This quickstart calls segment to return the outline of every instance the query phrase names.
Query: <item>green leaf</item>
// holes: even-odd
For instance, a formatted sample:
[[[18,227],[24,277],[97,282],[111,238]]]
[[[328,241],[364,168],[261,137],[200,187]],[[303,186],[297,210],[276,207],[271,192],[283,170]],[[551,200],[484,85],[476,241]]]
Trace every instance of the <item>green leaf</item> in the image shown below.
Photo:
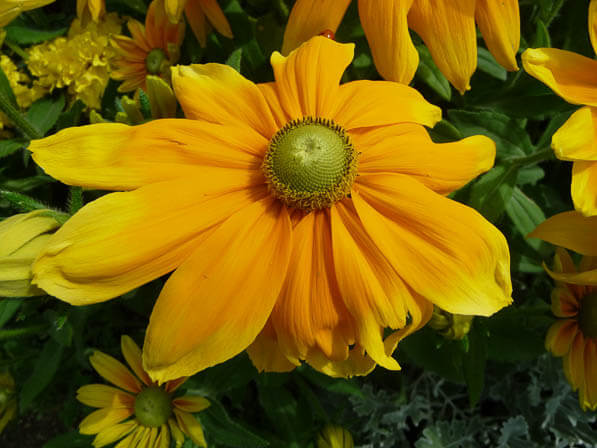
[[[76,126],[79,124],[81,115],[86,106],[81,100],[77,100],[68,110],[61,113],[56,123],[56,129],[59,130],[69,127]]]
[[[441,120],[429,131],[432,138],[434,142],[438,143],[451,142],[462,139],[463,137],[460,131],[453,125],[449,122],[445,120]]]
[[[65,105],[65,99],[63,94],[61,94],[56,97],[44,97],[32,104],[30,108],[27,110],[26,117],[29,122],[44,136],[56,123]]]
[[[64,346],[52,339],[50,339],[45,343],[44,347],[35,364],[33,372],[24,383],[21,390],[19,403],[21,412],[26,411],[33,402],[33,401],[52,381],[57,371],[61,361]]]
[[[15,139],[0,140],[0,158],[6,157],[25,147],[28,140],[15,138]]]
[[[23,303],[23,299],[18,299],[4,298],[0,300],[0,329],[11,319],[21,306]]]
[[[302,365],[295,370],[300,373],[312,384],[333,393],[363,398],[364,396],[360,386],[354,378],[352,379],[333,378],[316,371],[307,365]]]
[[[0,198],[7,200],[13,207],[23,212],[29,212],[35,210],[44,209],[48,209],[48,206],[26,195],[12,191],[0,190]]]
[[[216,397],[232,389],[245,387],[257,377],[257,372],[246,354],[241,354],[228,361],[209,368],[202,371],[190,378],[185,384],[187,388],[192,390],[196,393],[210,397]]]
[[[443,99],[450,102],[451,96],[451,87],[448,81],[435,64],[427,47],[423,45],[417,45],[416,47],[419,54],[420,61],[415,75],[428,85],[432,89]]]
[[[79,432],[75,430],[58,436],[52,439],[43,445],[42,448],[88,448],[91,444],[94,436],[80,434]]]
[[[507,78],[507,71],[498,63],[490,52],[486,49],[482,47],[478,47],[478,69],[483,72],[501,81],[505,81]]]
[[[540,207],[532,199],[527,196],[516,186],[513,191],[511,199],[506,205],[506,211],[510,219],[529,245],[538,250],[543,243],[543,241],[534,238],[528,239],[525,237],[531,232],[542,222],[546,219],[545,215]]]
[[[0,102],[7,102],[15,108],[18,109],[18,105],[14,94],[10,85],[9,81],[4,72],[0,67]]]
[[[491,222],[495,222],[503,213],[507,204],[512,196],[517,177],[518,168],[512,165],[508,166],[498,165],[490,171],[482,176],[472,187],[470,201],[472,206]]]
[[[66,27],[54,30],[41,30],[23,26],[16,25],[6,26],[6,39],[9,41],[19,45],[30,45],[40,43],[60,36],[66,33],[67,29]]]
[[[537,19],[536,28],[536,32],[535,36],[533,40],[533,48],[551,48],[551,41],[550,37],[549,32],[545,24],[541,19]]]
[[[203,427],[206,433],[210,439],[219,444],[229,447],[258,448],[270,446],[267,441],[234,421],[230,418],[222,405],[216,401],[211,400],[210,407],[198,414]]]
[[[463,368],[464,378],[468,387],[470,407],[474,407],[479,401],[484,385],[485,369],[487,356],[486,337],[482,324],[479,320],[475,320],[468,336],[468,350],[463,359]]]
[[[282,436],[285,441],[292,442],[297,442],[300,438],[300,430],[305,425],[298,425],[299,421],[298,405],[297,401],[287,389],[283,387],[263,387],[259,386],[259,400],[262,408],[268,416],[272,426],[276,429],[277,434]]]
[[[240,73],[241,71],[242,48],[238,48],[231,53],[226,61],[226,64],[230,66]]]
[[[503,424],[500,435],[498,448],[508,448],[513,446],[513,442],[522,442],[524,447],[524,442],[528,443],[529,429],[528,425],[525,419],[522,415],[518,415],[509,419]]]

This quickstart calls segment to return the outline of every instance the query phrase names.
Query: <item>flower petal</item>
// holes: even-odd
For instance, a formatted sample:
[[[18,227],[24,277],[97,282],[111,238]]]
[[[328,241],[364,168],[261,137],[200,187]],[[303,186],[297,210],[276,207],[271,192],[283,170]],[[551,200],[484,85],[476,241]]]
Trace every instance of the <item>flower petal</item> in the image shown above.
[[[170,43],[176,46],[180,46],[184,37],[184,31],[185,27],[184,22],[176,23],[171,23],[165,10],[164,3],[162,0],[155,0],[150,3],[146,14],[145,25],[146,36],[151,49],[160,48],[168,53],[168,44]]]
[[[293,50],[297,48],[303,43],[327,30],[330,30],[335,33],[350,3],[350,0],[297,0],[292,9],[285,29],[282,47],[282,54],[287,55]]]
[[[597,345],[594,339],[587,339],[585,346],[584,360],[585,364],[585,379],[586,381],[584,389],[580,396],[581,398],[581,405],[584,410],[589,409],[594,411],[597,407]]]
[[[411,39],[408,28],[407,15],[414,0],[396,0],[390,1],[368,0],[358,0],[360,20],[368,41],[377,70],[384,79],[407,84],[412,80],[416,71],[419,61],[418,53]]]
[[[254,156],[264,153],[268,140],[246,128],[242,129],[183,119],[161,119],[137,126],[129,126],[117,123],[103,123],[80,127],[67,128],[50,137],[32,141],[28,149],[33,153],[33,158],[48,174],[69,185],[78,185],[89,188],[121,190],[133,189],[151,183],[184,177],[202,178],[216,167],[246,169],[259,169],[262,160]]]
[[[559,286],[553,289],[551,295],[551,309],[553,314],[557,317],[564,318],[568,318],[576,316],[579,310],[579,304],[577,298],[570,288],[571,285],[562,285],[564,286]]]
[[[200,447],[205,447],[207,446],[201,425],[193,415],[174,409],[174,413],[176,417],[176,420],[182,431],[184,433],[192,440],[194,444],[198,445]]]
[[[139,426],[135,420],[131,420],[123,423],[117,424],[106,428],[100,431],[94,439],[93,444],[94,448],[100,448],[104,446],[112,443],[128,435],[134,429]]]
[[[589,10],[588,19],[590,39],[594,50],[597,54],[597,0],[591,0],[589,6]]]
[[[585,380],[584,373],[584,359],[585,339],[581,331],[576,333],[576,334],[569,351],[564,357],[563,362],[564,371],[569,382],[574,390],[584,387]]]
[[[193,0],[187,2],[185,9],[185,15],[188,23],[202,48],[205,48],[207,44],[207,35],[209,31],[207,20],[203,11],[200,1],[191,1]]]
[[[201,7],[210,24],[222,35],[230,39],[234,37],[227,19],[217,1],[218,0],[202,0],[197,2]],[[189,3],[193,3],[192,1],[187,3],[187,8]]]
[[[504,0],[500,1],[490,0],[477,0],[475,12],[475,18],[487,46],[490,51],[497,61],[505,68],[512,71],[518,70],[518,66],[516,60],[516,54],[518,50],[520,42],[520,23],[519,0]]]
[[[551,48],[527,49],[522,56],[523,66],[527,73],[544,83],[560,96],[570,103],[597,106],[597,61],[568,51]]]
[[[195,64],[188,66],[176,66],[172,68],[172,81],[175,94],[183,109],[187,118],[226,125],[230,124],[239,127],[242,132],[247,132],[245,128],[251,128],[269,140],[277,130],[272,114],[262,94],[255,84],[245,78],[231,67],[227,65],[210,63],[211,64]]]
[[[597,108],[589,107],[583,107],[573,113],[569,119],[556,132],[552,138],[552,147],[558,159],[570,161],[582,160],[589,161],[597,161],[597,120]]]
[[[577,161],[573,163],[572,176],[571,193],[575,209],[579,211],[586,216],[590,216],[597,215],[597,161]]]
[[[199,396],[186,395],[181,397],[175,398],[172,402],[172,404],[182,411],[190,413],[194,413],[202,411],[210,406],[210,402],[206,398]]]
[[[254,340],[264,326],[277,299],[285,277],[292,245],[292,229],[286,208],[273,198],[268,197],[249,206],[235,214],[221,225],[197,248],[193,254],[169,279],[154,307],[146,335],[143,353],[145,369],[153,379],[162,382],[191,374],[229,359],[243,350]]]
[[[185,6],[186,0],[165,0],[165,10],[171,23],[176,23],[180,21]],[[191,4],[194,0],[190,0]]]
[[[170,446],[170,432],[167,425],[165,424],[161,426],[160,431],[158,437],[156,441],[155,448],[169,448]]]
[[[129,408],[103,408],[93,412],[83,419],[79,426],[79,432],[82,434],[95,434],[100,432],[119,423],[123,420],[131,416],[134,412],[134,410]]]
[[[289,116],[294,119],[310,116],[314,117],[333,118],[337,105],[337,98],[339,86],[342,75],[354,57],[354,44],[340,44],[323,36],[315,36],[285,57],[275,51],[271,57],[271,63],[276,81],[276,86],[281,105]]]
[[[340,87],[338,100],[338,109],[333,119],[347,130],[364,127],[373,127],[407,122],[418,123],[432,127],[441,119],[441,109],[429,103],[413,88],[393,82],[360,80],[347,83]]]
[[[116,408],[128,408],[132,409],[134,406],[135,397],[134,396],[115,387],[101,384],[92,384],[80,387],[77,391],[77,400],[88,406],[99,408],[105,408],[109,407]]]
[[[246,350],[255,368],[260,372],[290,372],[301,363],[291,363],[281,350],[276,333],[271,322],[271,316],[262,330],[253,342]]]
[[[544,268],[547,272],[554,280],[576,286],[597,286],[597,269],[575,273],[560,273],[554,272],[550,270],[544,264]]]
[[[404,281],[416,292],[443,309],[452,313],[468,315],[490,315],[511,303],[511,290],[509,250],[504,235],[473,209],[434,193],[416,181],[406,176],[395,174],[359,175],[357,189],[359,193],[353,192],[353,201],[366,231]]]
[[[461,94],[470,89],[469,81],[477,66],[477,50],[475,20],[474,13],[477,0],[451,0],[447,1],[417,0],[413,4],[409,12],[408,19],[409,26],[419,34],[429,49],[436,65],[450,82]]]
[[[241,170],[227,170],[217,169],[212,175],[195,179],[181,179],[148,185],[134,191],[108,194],[86,205],[53,235],[33,266],[34,283],[61,300],[78,305],[94,303],[116,297],[173,270],[183,262],[205,236],[204,231],[224,220],[253,200],[266,194],[265,188],[247,188],[247,173]]]
[[[531,238],[539,238],[552,244],[566,248],[585,255],[597,256],[597,216],[585,217],[580,212],[574,211],[570,211],[557,214],[549,218],[538,226],[538,227],[526,237]]]
[[[136,394],[140,392],[142,388],[141,382],[134,376],[126,366],[111,356],[97,350],[90,356],[89,360],[94,369],[104,378],[109,382],[125,390]]]
[[[547,350],[551,351],[554,356],[564,356],[570,349],[571,344],[578,330],[578,325],[576,321],[577,320],[567,319],[565,320],[559,320],[550,327],[546,335],[545,346]]]
[[[141,350],[131,337],[122,334],[121,341],[121,351],[128,365],[142,382],[146,385],[151,385],[151,380],[147,374],[143,369],[142,364],[142,354]]]
[[[359,161],[359,174],[389,172],[406,174],[414,178],[429,188],[441,194],[447,194],[465,185],[480,174],[489,170],[493,165],[496,151],[494,141],[484,136],[473,136],[456,142],[437,144],[432,141],[427,132],[422,126],[411,123],[367,129],[351,133],[355,146],[361,153]]]

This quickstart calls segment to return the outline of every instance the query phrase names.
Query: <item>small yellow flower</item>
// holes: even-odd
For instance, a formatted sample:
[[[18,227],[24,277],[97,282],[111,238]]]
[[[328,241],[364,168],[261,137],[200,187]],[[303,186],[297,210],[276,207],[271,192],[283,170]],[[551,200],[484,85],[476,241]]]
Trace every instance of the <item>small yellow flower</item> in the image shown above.
[[[205,48],[207,41],[210,24],[221,34],[230,39],[234,38],[228,21],[218,3],[217,0],[165,0],[165,10],[171,23],[178,23],[181,19],[183,9],[189,24],[201,46]]]
[[[22,12],[42,7],[55,1],[56,0],[2,0],[0,3],[0,27],[6,26]]]
[[[14,379],[9,372],[0,373],[0,435],[10,420],[11,420],[16,416],[17,410],[17,403],[15,385]]]
[[[211,404],[203,397],[187,395],[175,398],[173,393],[186,381],[187,377],[167,382],[159,386],[150,380],[141,363],[141,350],[130,337],[123,335],[121,339],[121,348],[123,356],[134,374],[124,365],[114,358],[96,350],[90,358],[90,363],[101,376],[116,387],[100,384],[85,385],[77,391],[77,399],[84,404],[98,409],[86,417],[80,424],[80,433],[85,434],[97,434],[92,445],[99,448],[122,439],[118,446],[137,446],[147,448],[164,448],[170,446],[170,438],[174,438],[177,448],[183,444],[185,433],[197,446],[207,447],[201,425],[192,414],[206,409]]]
[[[361,23],[370,46],[377,70],[384,79],[408,84],[413,78],[419,62],[419,57],[409,34],[409,28],[415,31],[427,45],[436,64],[452,85],[462,93],[470,89],[469,81],[477,66],[477,38],[475,21],[479,27],[488,48],[499,63],[508,70],[518,70],[516,59],[520,38],[519,0],[359,0],[358,4]],[[336,31],[351,0],[297,0],[290,15],[284,38],[282,53],[286,54],[311,37],[327,30]]]
[[[170,23],[164,11],[163,0],[154,0],[150,5],[146,17],[145,26],[133,19],[129,20],[127,26],[133,38],[119,35],[112,38],[113,45],[116,49],[118,56],[114,61],[116,68],[111,74],[112,78],[123,81],[118,90],[122,92],[132,91],[140,87],[146,90],[146,75],[156,75],[169,80],[170,72],[170,66],[178,60],[180,46],[184,36],[184,22]]]
[[[571,194],[575,209],[587,216],[597,215],[597,139],[594,126],[597,116],[597,60],[567,51],[550,48],[527,49],[522,56],[524,69],[531,75],[544,83],[568,102],[585,106],[576,111],[552,137],[552,147],[557,158],[573,162],[572,173]],[[597,53],[597,0],[592,0],[589,7],[589,32],[593,48]]]
[[[467,315],[453,314],[445,311],[437,307],[434,307],[433,314],[429,323],[429,326],[435,330],[447,339],[452,339],[456,340],[463,339],[469,332],[473,320],[473,316]]]
[[[340,426],[334,425],[326,425],[318,436],[317,443],[317,448],[353,448],[354,444],[352,436],[350,432]]]
[[[53,217],[49,215],[47,210],[37,210],[32,212],[12,216],[0,222],[0,297],[25,297],[45,294],[41,289],[31,285],[31,267],[34,261],[53,233],[60,225]]]

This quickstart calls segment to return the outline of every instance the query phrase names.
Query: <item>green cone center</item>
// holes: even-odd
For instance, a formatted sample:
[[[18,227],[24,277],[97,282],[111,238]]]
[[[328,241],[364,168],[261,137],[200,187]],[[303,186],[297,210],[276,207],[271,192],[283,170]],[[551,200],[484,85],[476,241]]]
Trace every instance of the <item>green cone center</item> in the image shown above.
[[[138,394],[135,400],[134,409],[136,418],[142,425],[150,427],[159,427],[167,422],[172,413],[171,396],[163,389],[156,386],[152,386],[144,389]]]
[[[597,338],[597,292],[593,292],[583,297],[580,303],[579,321],[579,325],[585,337],[593,338]]]
[[[347,196],[357,173],[357,161],[358,155],[344,129],[330,120],[308,117],[301,120],[293,120],[276,133],[270,142],[263,164],[263,171],[273,194],[289,206],[303,209],[309,211],[329,207],[335,202]]]
[[[161,48],[156,48],[151,50],[148,54],[146,58],[146,67],[149,74],[155,75],[159,75],[162,70],[162,66],[163,62],[167,60],[167,55]]]

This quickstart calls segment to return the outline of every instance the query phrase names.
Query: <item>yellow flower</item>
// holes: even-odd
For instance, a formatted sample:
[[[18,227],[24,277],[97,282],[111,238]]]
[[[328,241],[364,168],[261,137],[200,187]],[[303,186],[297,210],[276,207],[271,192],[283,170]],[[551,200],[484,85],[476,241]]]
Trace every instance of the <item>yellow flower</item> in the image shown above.
[[[0,373],[0,435],[6,426],[17,414],[17,403],[15,385],[12,375],[8,372]]]
[[[586,105],[575,112],[552,137],[552,148],[559,159],[573,162],[572,173],[571,194],[575,208],[588,216],[597,214],[597,140],[594,129],[594,122],[597,118],[597,61],[568,51],[550,48],[527,49],[522,56],[524,69],[532,76],[543,82],[569,103]],[[597,0],[592,0],[589,9],[589,31],[594,50],[597,52]]]
[[[51,235],[59,226],[58,222],[48,214],[49,210],[37,210],[32,212],[15,215],[0,221],[0,297],[22,297],[46,294],[38,288],[31,285],[31,267],[35,259],[49,240]]]
[[[140,349],[130,337],[123,335],[121,339],[121,349],[127,363],[134,373],[116,359],[99,351],[94,352],[90,359],[90,363],[101,376],[116,387],[100,384],[85,385],[77,390],[77,399],[84,404],[98,409],[86,417],[80,424],[79,429],[82,434],[97,434],[93,442],[94,447],[99,448],[122,439],[118,446],[131,446],[149,448],[169,448],[171,435],[179,448],[183,443],[185,433],[197,446],[207,447],[201,425],[191,413],[199,412],[209,407],[210,403],[203,397],[187,395],[174,398],[175,392],[188,378],[181,378],[167,382],[160,386],[152,382],[142,366]]]
[[[461,340],[469,333],[472,323],[473,317],[469,315],[462,315],[449,313],[437,307],[434,307],[433,314],[429,323],[429,326],[435,330],[440,334],[447,339]]]
[[[123,81],[118,90],[122,92],[132,91],[140,87],[146,90],[146,75],[158,75],[164,78],[169,79],[170,66],[178,60],[180,46],[184,36],[184,21],[173,24],[169,23],[168,19],[163,10],[163,0],[154,0],[150,5],[146,17],[145,26],[133,19],[129,20],[127,26],[133,38],[120,35],[112,38],[112,42],[119,55],[114,62],[116,69],[111,73],[112,78]]]
[[[165,0],[165,10],[171,23],[178,23],[181,19],[183,10],[190,26],[194,34],[202,47],[206,46],[208,32],[211,24],[220,34],[230,39],[234,38],[228,21],[218,3],[217,0]]]
[[[27,64],[30,71],[37,79],[33,82],[35,86],[51,91],[56,88],[68,87],[68,92],[74,100],[79,99],[85,103],[89,108],[99,109],[101,105],[101,98],[109,79],[110,65],[115,55],[115,51],[109,44],[109,36],[120,32],[121,21],[115,13],[105,15],[101,22],[89,22],[83,25],[80,19],[75,19],[72,23],[67,37],[59,37],[53,40],[32,47],[28,50],[29,56]]]
[[[184,376],[224,361],[246,349],[259,370],[289,371],[303,360],[327,374],[341,376],[365,374],[379,364],[392,370],[401,368],[391,355],[400,339],[427,323],[434,303],[453,313],[490,315],[510,303],[509,249],[502,234],[472,209],[444,197],[493,165],[496,145],[487,137],[475,136],[454,143],[434,144],[422,125],[433,126],[442,114],[411,87],[387,81],[357,81],[339,85],[343,73],[354,57],[354,46],[316,36],[286,57],[274,52],[271,59],[276,82],[255,85],[227,65],[213,64],[173,67],[173,89],[188,119],[155,120],[136,127],[110,123],[68,129],[30,144],[34,160],[49,174],[66,183],[93,188],[133,191],[109,194],[86,205],[59,230],[34,266],[35,282],[53,295],[78,306],[113,298],[175,269],[154,307],[144,345],[144,365],[158,382]],[[385,326],[398,330],[383,339]]]
[[[336,425],[326,425],[318,436],[317,443],[317,448],[353,448],[354,444],[352,436],[348,430]]]
[[[418,54],[410,37],[409,28],[415,31],[427,45],[436,64],[452,85],[462,93],[470,89],[469,81],[477,66],[477,42],[475,22],[478,24],[487,46],[498,62],[508,70],[518,70],[516,59],[520,38],[519,0],[358,0],[359,12],[362,25],[369,43],[377,70],[384,79],[408,84],[414,76],[419,60]],[[282,53],[286,54],[311,37],[327,30],[336,31],[351,0],[297,0],[290,15],[284,38]]]
[[[89,16],[95,22],[99,22],[102,17],[105,13],[105,0],[77,0],[76,9],[77,7],[77,16],[81,21],[86,22]]]
[[[0,3],[0,27],[6,26],[22,12],[42,7],[55,1],[56,0],[2,0]]]

